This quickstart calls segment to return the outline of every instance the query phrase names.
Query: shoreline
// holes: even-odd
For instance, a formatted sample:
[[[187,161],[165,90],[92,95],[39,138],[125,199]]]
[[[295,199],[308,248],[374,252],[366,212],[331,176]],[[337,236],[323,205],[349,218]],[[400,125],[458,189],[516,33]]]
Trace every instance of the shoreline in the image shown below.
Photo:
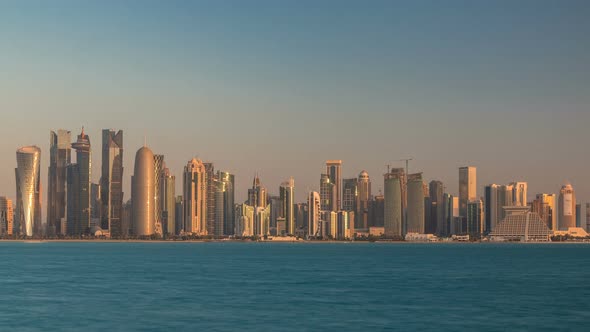
[[[133,239],[121,240],[99,239],[0,239],[0,243],[90,243],[253,243],[302,244],[395,244],[414,244],[439,245],[470,244],[474,245],[487,244],[545,244],[549,245],[554,244],[590,244],[590,241],[576,241],[542,242],[472,242],[450,241],[428,242],[391,241],[350,241],[320,240],[302,240],[298,241],[286,240],[263,240],[259,241],[243,240],[201,240],[197,239],[193,240],[149,240]]]

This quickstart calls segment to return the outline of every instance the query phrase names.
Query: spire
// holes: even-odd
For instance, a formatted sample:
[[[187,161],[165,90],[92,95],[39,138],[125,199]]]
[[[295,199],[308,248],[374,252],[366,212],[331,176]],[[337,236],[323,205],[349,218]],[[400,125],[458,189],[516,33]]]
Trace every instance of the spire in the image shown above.
[[[80,134],[81,138],[85,138],[84,126],[82,126],[81,135]]]

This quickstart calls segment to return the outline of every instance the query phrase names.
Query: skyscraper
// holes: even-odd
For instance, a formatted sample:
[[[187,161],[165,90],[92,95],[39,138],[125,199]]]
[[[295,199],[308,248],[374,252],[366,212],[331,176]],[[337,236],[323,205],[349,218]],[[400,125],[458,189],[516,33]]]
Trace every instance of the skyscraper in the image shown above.
[[[430,224],[434,226],[436,234],[441,235],[444,228],[444,205],[443,201],[444,197],[444,190],[445,192],[444,184],[440,181],[436,181],[432,180],[429,185],[429,194],[431,206],[431,219]]]
[[[63,130],[58,130],[57,133],[51,130],[50,137],[50,163],[48,171],[47,227],[49,235],[62,234],[61,224],[66,215],[66,171],[67,167],[71,162],[71,135],[69,131]]]
[[[512,188],[513,192],[513,206],[527,206],[528,201],[527,200],[527,192],[528,186],[527,182],[513,182],[509,184]]]
[[[283,215],[279,216],[285,218],[286,224],[286,230],[287,234],[294,235],[296,227],[295,223],[294,200],[294,179],[290,178],[289,180],[282,183],[280,187],[280,198],[282,207],[281,210],[282,214]]]
[[[407,190],[408,196],[407,219],[407,233],[414,233],[425,234],[425,206],[424,183],[422,179],[422,173],[408,175]]]
[[[335,200],[332,211],[339,211],[342,207],[342,191],[341,187],[342,183],[341,171],[342,165],[342,160],[326,160],[326,166],[327,170],[326,173],[330,179],[330,182],[334,184],[334,188],[333,188]]]
[[[101,220],[101,229],[109,230],[112,238],[117,238],[122,236],[123,232],[122,224],[123,202],[123,130],[116,132],[109,129],[103,129],[102,134],[102,153],[101,176],[100,180],[102,211]]]
[[[532,212],[537,213],[539,216],[545,223],[549,229],[553,230],[557,230],[557,219],[556,202],[557,202],[555,194],[537,194],[536,198],[533,202],[532,207]]]
[[[384,227],[384,210],[385,212],[384,203],[384,195],[378,194],[370,201],[369,210],[369,227]]]
[[[205,166],[201,160],[194,158],[184,167],[183,186],[184,210],[184,228],[185,232],[200,235],[207,235],[207,187],[206,170]]]
[[[475,238],[479,238],[483,235],[485,222],[484,220],[485,216],[484,205],[481,199],[476,199],[478,200],[473,200],[468,203],[467,216],[467,228],[466,233]]]
[[[155,233],[155,196],[155,187],[154,154],[148,147],[144,146],[137,151],[135,159],[134,172],[132,179],[132,221],[133,234],[136,236],[149,236]]]
[[[171,174],[170,169],[165,166],[160,174],[160,184],[159,193],[162,215],[161,217],[163,234],[170,235],[176,234],[176,207],[175,176]]]
[[[311,191],[308,196],[308,227],[307,225],[308,232],[308,236],[319,236],[320,226],[319,222],[320,220],[320,213],[321,209],[320,194],[317,192]]]
[[[0,197],[0,234],[5,234],[10,236],[14,235],[14,214],[12,201],[6,197]]]
[[[15,226],[20,235],[33,236],[41,235],[41,190],[40,171],[41,149],[35,146],[28,146],[18,149],[16,153],[17,161],[17,168],[15,169],[16,183],[16,199]]]
[[[331,180],[328,174],[322,174],[320,181],[320,187],[321,207],[322,211],[337,211],[336,202],[337,201],[336,194],[336,188],[334,184]]]
[[[405,173],[403,168],[397,168],[392,170],[384,175],[384,228],[385,236],[400,238],[404,236],[404,227],[403,223],[405,206],[404,205],[403,195],[405,184]]]
[[[90,138],[84,132],[83,127],[81,133],[78,137],[76,142],[71,145],[76,152],[76,164],[70,164],[67,168],[67,235],[79,236],[89,232],[90,228],[91,214],[91,149]]]
[[[216,198],[215,196],[217,189],[216,183],[217,181],[213,163],[208,162],[204,163],[206,175],[207,187],[207,201],[206,220],[206,224],[207,234],[222,234],[222,230],[215,230],[216,224]]]
[[[358,193],[357,208],[355,212],[355,227],[358,229],[363,229],[367,230],[369,226],[369,212],[371,197],[371,183],[369,175],[364,169],[358,176]]]
[[[358,178],[351,178],[349,179],[343,179],[342,184],[343,189],[342,210],[347,211],[356,211],[358,204]]]
[[[267,207],[267,198],[268,200],[266,188],[262,186],[260,179],[257,174],[254,178],[252,188],[248,190],[248,205],[255,207]]]
[[[559,230],[567,230],[571,227],[576,227],[576,199],[575,192],[571,184],[567,184],[561,187],[559,198],[559,220],[558,224]]]
[[[460,233],[460,225],[458,225],[460,220],[459,213],[459,198],[446,193],[445,193],[443,197],[444,213],[444,229],[440,234],[444,236],[448,236]]]
[[[459,189],[460,217],[466,217],[467,209],[467,204],[469,201],[477,199],[477,181],[476,168],[470,166],[459,168]]]
[[[223,195],[223,235],[233,235],[235,230],[235,209],[234,205],[235,197],[235,176],[229,172],[221,171],[217,171],[217,177],[218,181],[223,182],[224,186],[223,187],[224,190]]]
[[[175,234],[180,234],[184,229],[184,200],[182,195],[178,195],[176,198],[175,205]]]
[[[164,231],[162,223],[162,204],[161,199],[160,184],[162,172],[165,167],[164,157],[163,155],[155,154],[153,159],[154,167],[154,226],[155,224],[154,233],[162,235]]]

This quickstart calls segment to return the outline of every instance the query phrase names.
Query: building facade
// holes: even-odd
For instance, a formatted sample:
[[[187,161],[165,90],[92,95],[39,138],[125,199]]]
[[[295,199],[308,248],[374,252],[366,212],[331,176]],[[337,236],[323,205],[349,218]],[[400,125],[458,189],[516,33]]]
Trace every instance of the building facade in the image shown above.
[[[134,172],[132,180],[132,223],[133,235],[142,237],[147,236],[155,235],[155,206],[156,202],[154,160],[154,154],[148,147],[144,146],[137,151],[135,159]]]
[[[576,199],[575,192],[571,184],[567,184],[561,187],[559,198],[559,215],[558,226],[559,230],[567,230],[571,227],[576,227]]]
[[[51,131],[50,136],[50,164],[48,170],[47,212],[47,230],[49,235],[54,235],[61,234],[66,231],[61,229],[62,222],[66,217],[66,195],[67,179],[66,177],[67,167],[71,162],[71,135],[70,131],[64,130],[58,130],[57,132]]]
[[[71,236],[79,236],[90,232],[91,218],[91,171],[92,167],[91,158],[91,146],[89,136],[84,133],[84,128],[78,137],[76,142],[72,144],[72,148],[76,151],[76,164],[70,164],[67,168],[67,234]]]
[[[471,166],[459,168],[459,189],[460,217],[466,217],[467,209],[467,204],[469,201],[477,199],[477,173],[476,168]]]
[[[205,166],[201,160],[194,158],[185,166],[183,180],[184,215],[184,231],[188,233],[199,235],[207,235],[207,191],[208,191]]]
[[[394,168],[384,175],[384,226],[385,236],[389,237],[400,238],[405,235],[404,222],[404,216],[405,206],[403,196],[404,198],[405,180],[405,173],[403,168]]]

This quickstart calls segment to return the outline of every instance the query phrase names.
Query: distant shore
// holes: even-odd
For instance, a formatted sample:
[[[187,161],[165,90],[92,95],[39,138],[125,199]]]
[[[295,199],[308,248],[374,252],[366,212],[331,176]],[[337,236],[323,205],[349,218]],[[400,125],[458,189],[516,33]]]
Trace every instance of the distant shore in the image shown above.
[[[333,244],[337,243],[344,244],[367,244],[371,243],[376,244],[430,244],[434,245],[439,244],[526,244],[590,244],[590,241],[566,241],[544,242],[492,242],[488,241],[476,242],[454,241],[421,242],[403,241],[360,241],[316,240],[260,240],[256,241],[250,240],[228,239],[201,239],[179,240],[166,240],[160,239],[154,240],[148,239],[144,240],[140,239],[0,239],[0,243],[91,243],[300,243],[304,244],[308,243],[315,244]]]

